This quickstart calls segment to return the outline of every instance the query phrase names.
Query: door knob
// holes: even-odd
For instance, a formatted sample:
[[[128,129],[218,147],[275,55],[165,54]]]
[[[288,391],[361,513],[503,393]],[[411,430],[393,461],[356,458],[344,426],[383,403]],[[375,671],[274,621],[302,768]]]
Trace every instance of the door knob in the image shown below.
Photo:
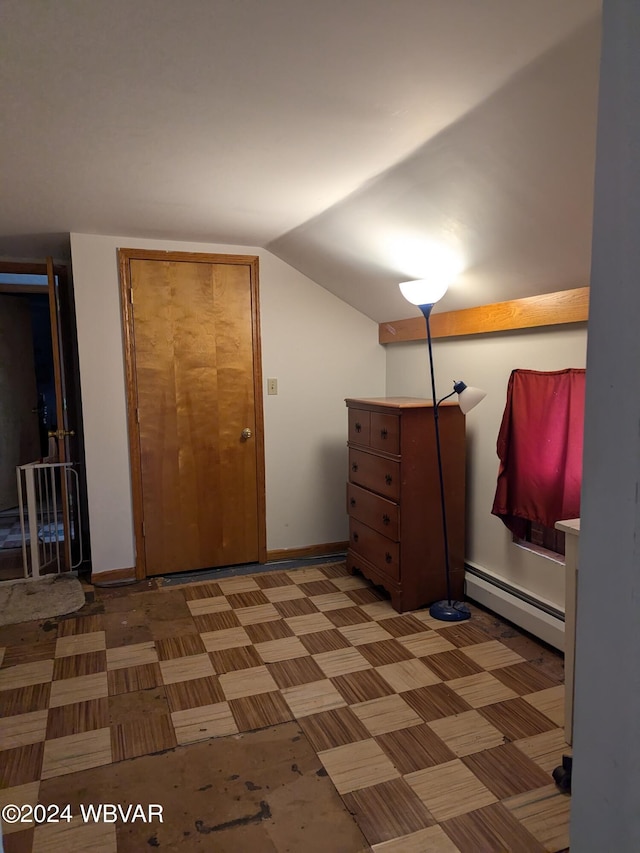
[[[247,440],[251,438],[252,436],[252,432],[250,428],[244,428],[241,433],[241,436],[243,440]]]
[[[48,430],[48,437],[51,438],[61,439],[68,436],[75,436],[75,430],[70,430],[59,429],[57,430]]]

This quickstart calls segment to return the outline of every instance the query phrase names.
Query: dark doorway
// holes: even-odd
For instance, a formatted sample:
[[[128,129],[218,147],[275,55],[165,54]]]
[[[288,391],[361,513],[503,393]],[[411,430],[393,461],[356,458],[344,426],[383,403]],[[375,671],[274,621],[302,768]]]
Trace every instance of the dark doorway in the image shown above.
[[[56,441],[49,436],[65,426],[58,423],[60,408],[57,404],[52,331],[51,305],[45,265],[1,263],[0,268],[0,581],[23,575],[22,535],[18,505],[18,491],[16,467],[42,461],[55,461]],[[66,356],[67,382],[64,403],[70,398],[74,411],[75,448],[70,460],[76,464],[82,488],[73,495],[74,536],[69,539],[74,561],[80,552],[79,537],[88,542],[82,439],[79,398],[74,392],[79,387],[73,306],[70,290],[67,286],[58,301],[58,312],[63,304],[66,316],[60,319],[66,334],[64,341],[70,356]],[[61,282],[56,274],[56,289]],[[66,281],[66,271],[62,270],[62,278]]]

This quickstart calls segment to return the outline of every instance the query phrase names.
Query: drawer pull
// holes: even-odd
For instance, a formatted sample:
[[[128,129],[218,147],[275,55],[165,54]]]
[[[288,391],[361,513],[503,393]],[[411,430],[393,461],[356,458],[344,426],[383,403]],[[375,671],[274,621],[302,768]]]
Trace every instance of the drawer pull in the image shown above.
[[[388,473],[385,477],[385,481],[387,486],[389,486],[392,484],[393,480],[392,476],[389,474]]]
[[[353,472],[357,472],[358,470],[358,464],[354,462],[355,463],[352,463],[351,469]]]
[[[356,422],[355,425],[355,430],[358,434],[359,433],[362,431],[362,426],[360,422]]]
[[[358,542],[359,538],[359,534],[356,532],[354,532],[352,537],[354,542]]]
[[[381,438],[384,440],[386,440],[388,436],[388,432],[386,428],[382,428],[380,432]]]
[[[385,513],[382,517],[383,524],[387,526],[390,524],[390,517],[386,514]]]
[[[352,497],[350,500],[350,505],[351,507],[355,507],[356,505],[356,499]]]
[[[391,554],[388,552],[386,552],[385,555],[385,560],[387,564],[391,563],[393,559]]]

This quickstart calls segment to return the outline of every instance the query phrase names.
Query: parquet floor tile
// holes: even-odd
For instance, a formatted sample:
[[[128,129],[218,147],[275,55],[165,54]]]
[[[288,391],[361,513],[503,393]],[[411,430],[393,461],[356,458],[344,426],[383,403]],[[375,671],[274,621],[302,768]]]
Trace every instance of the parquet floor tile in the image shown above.
[[[549,775],[567,751],[563,730],[563,686],[556,673],[531,654],[523,657],[487,627],[487,619],[454,625],[433,620],[425,610],[398,615],[383,594],[361,577],[349,575],[342,561],[322,565],[133,591],[95,590],[91,611],[64,617],[44,630],[36,623],[0,628],[0,803],[36,804],[40,785],[72,774],[76,781],[100,768],[295,722],[301,738],[308,742],[375,853],[462,853],[481,850],[560,851],[568,846],[570,798],[558,792]],[[88,826],[76,822],[63,827],[26,829],[20,824],[6,827],[12,850],[117,851],[117,832],[104,824]]]

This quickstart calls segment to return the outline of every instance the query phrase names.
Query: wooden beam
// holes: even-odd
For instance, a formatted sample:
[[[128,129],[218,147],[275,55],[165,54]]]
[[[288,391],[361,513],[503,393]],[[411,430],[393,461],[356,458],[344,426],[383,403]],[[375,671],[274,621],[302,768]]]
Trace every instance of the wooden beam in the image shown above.
[[[589,287],[578,288],[450,312],[432,313],[430,320],[432,338],[470,335],[587,321],[589,305]],[[396,343],[426,339],[426,328],[423,316],[379,324],[379,343],[384,344]]]

